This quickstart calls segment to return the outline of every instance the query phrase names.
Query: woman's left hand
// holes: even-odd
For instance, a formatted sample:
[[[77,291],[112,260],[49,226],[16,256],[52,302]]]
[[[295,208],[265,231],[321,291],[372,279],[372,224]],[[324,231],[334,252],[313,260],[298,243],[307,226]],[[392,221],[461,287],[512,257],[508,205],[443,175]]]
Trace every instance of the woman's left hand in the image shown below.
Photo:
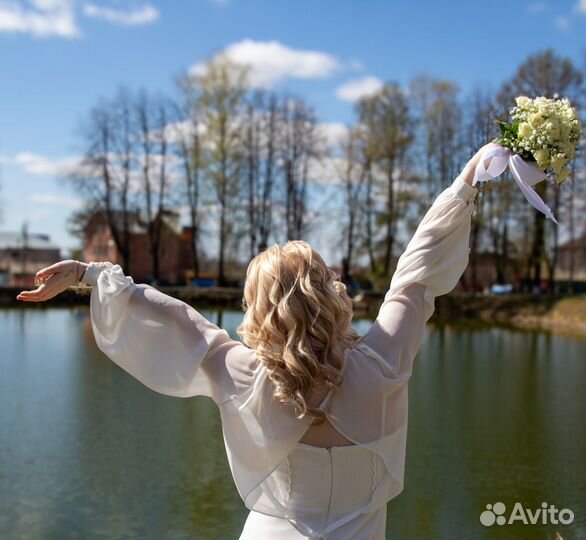
[[[75,260],[64,260],[42,269],[36,273],[35,280],[45,280],[36,289],[28,291],[21,291],[16,298],[23,301],[31,301],[36,302],[49,300],[65,290],[71,286],[79,284],[77,280],[81,277],[86,265]]]

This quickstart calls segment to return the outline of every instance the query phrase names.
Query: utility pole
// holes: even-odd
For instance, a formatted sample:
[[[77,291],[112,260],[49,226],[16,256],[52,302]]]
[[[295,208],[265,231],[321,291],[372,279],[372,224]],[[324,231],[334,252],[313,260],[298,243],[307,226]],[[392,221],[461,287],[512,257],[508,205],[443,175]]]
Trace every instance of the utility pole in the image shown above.
[[[28,243],[28,222],[24,220],[22,227],[22,243],[23,241],[21,256],[21,274],[23,282],[22,285],[26,285],[24,281],[26,273],[27,255]]]

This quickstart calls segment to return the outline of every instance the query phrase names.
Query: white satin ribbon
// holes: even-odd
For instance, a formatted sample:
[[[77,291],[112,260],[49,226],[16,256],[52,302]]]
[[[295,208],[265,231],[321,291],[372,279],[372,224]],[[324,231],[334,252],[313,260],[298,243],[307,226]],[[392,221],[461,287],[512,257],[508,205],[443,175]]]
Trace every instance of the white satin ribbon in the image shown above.
[[[488,148],[484,151],[476,167],[472,185],[474,186],[476,182],[487,181],[497,177],[503,173],[508,165],[518,186],[525,197],[530,204],[558,224],[551,210],[533,189],[532,186],[546,179],[547,175],[531,163],[526,162],[517,154],[508,148],[496,146]],[[485,168],[484,162],[490,159],[488,168]]]

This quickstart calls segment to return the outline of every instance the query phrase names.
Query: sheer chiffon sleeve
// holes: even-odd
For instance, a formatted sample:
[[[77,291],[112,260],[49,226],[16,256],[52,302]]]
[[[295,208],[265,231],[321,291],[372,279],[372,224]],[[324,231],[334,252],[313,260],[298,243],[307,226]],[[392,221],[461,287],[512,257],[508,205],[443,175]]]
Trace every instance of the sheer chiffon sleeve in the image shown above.
[[[239,341],[231,339],[227,331],[210,322],[195,309],[184,302],[167,295],[147,284],[136,284],[131,276],[125,275],[120,265],[109,262],[91,262],[81,281],[93,286],[90,299],[91,325],[98,348],[114,362],[150,389],[169,396],[186,397],[201,395],[210,397],[217,403],[222,403],[245,391],[252,382],[257,363],[255,353]]]
[[[240,496],[250,509],[261,506],[265,500],[263,482],[286,456],[308,427],[311,418],[297,419],[291,406],[281,406],[272,399],[274,389],[266,370],[254,351],[238,340],[231,339],[227,332],[209,321],[193,307],[146,284],[135,284],[132,277],[125,275],[121,267],[110,262],[91,262],[81,281],[93,286],[90,299],[91,325],[97,345],[110,359],[146,386],[162,394],[179,397],[202,395],[212,397],[219,409],[228,462]]]
[[[468,184],[458,176],[452,183],[440,193],[426,213],[397,263],[397,267],[375,321],[363,337],[363,342],[385,359],[392,363],[392,368],[397,376],[410,375],[414,358],[419,348],[425,329],[425,325],[435,310],[435,298],[453,290],[467,266],[469,258],[469,240],[474,201],[479,189]]]

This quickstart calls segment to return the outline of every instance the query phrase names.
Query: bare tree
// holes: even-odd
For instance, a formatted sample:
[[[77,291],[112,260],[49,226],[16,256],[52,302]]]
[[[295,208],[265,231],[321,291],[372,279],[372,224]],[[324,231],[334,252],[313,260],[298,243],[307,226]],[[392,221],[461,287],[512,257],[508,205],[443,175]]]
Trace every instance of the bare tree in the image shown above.
[[[374,115],[376,102],[372,99],[363,99],[358,101],[356,108],[359,124],[363,132],[363,157],[365,172],[365,198],[362,207],[364,218],[366,233],[365,239],[366,249],[368,255],[370,270],[374,276],[377,272],[377,260],[375,252],[376,210],[374,201],[375,183],[375,178],[373,170],[375,159],[377,159],[377,142],[372,135],[375,131],[376,116]]]
[[[389,275],[398,216],[396,195],[397,189],[396,183],[401,164],[405,161],[407,151],[414,139],[413,127],[407,97],[399,86],[395,83],[387,83],[377,94],[363,99],[358,106],[361,123],[368,127],[370,141],[369,148],[373,153],[374,161],[385,178],[386,200],[385,209],[379,215],[384,228],[383,253],[381,273],[385,275]]]
[[[466,149],[471,156],[474,148],[479,148],[488,141],[491,133],[489,120],[492,110],[492,105],[490,96],[480,88],[476,87],[473,91],[467,103],[467,108],[468,116],[466,129],[471,147]],[[481,233],[483,225],[484,203],[485,203],[484,190],[481,191],[477,206],[477,210],[472,217],[471,232],[470,260],[472,289],[476,291],[480,288],[478,274],[478,255]]]
[[[155,137],[158,148],[158,203],[157,216],[154,222],[150,225],[149,230],[151,231],[149,235],[153,262],[153,275],[155,280],[159,280],[161,248],[163,225],[163,218],[166,207],[167,193],[170,181],[169,153],[168,126],[170,114],[170,104],[166,98],[160,97],[156,102],[156,133]]]
[[[572,165],[572,171],[566,183],[560,188],[565,196],[565,205],[568,222],[568,242],[571,247],[569,251],[569,281],[568,288],[570,293],[574,293],[575,285],[576,257],[576,241],[579,234],[586,238],[586,222],[584,218],[586,206],[586,188],[585,184],[586,158],[586,140],[583,136],[578,149],[577,158]],[[579,98],[576,102],[582,115],[582,123],[586,126],[586,83],[586,50],[584,48],[582,62],[582,86],[580,91]]]
[[[277,164],[276,162],[278,149],[277,144],[278,120],[278,100],[276,94],[271,93],[266,103],[264,128],[265,134],[264,172],[260,190],[260,203],[256,221],[259,231],[259,242],[258,247],[259,251],[264,251],[267,247],[272,224],[273,193]]]
[[[190,83],[190,79],[184,77],[179,80],[178,84],[181,96],[180,101],[175,104],[175,122],[173,131],[176,141],[176,149],[180,159],[185,185],[185,196],[189,212],[191,233],[190,238],[190,245],[193,276],[198,278],[200,270],[200,258],[199,237],[201,217],[200,213],[201,199],[200,193],[201,189],[202,149],[200,130],[201,126],[200,120],[201,112],[199,107],[197,89]]]
[[[251,259],[255,256],[257,247],[257,227],[256,223],[257,213],[257,196],[256,191],[259,178],[259,172],[261,159],[260,152],[260,129],[258,103],[249,102],[247,105],[245,134],[245,140],[244,144],[246,153],[246,175],[247,179],[249,232],[250,246],[249,245]]]
[[[460,164],[462,152],[462,108],[458,98],[459,89],[456,84],[450,81],[433,79],[421,74],[410,83],[411,102],[416,104],[419,120],[417,128],[420,139],[420,145],[424,159],[428,192],[431,198],[449,184],[453,179]]]
[[[114,100],[112,140],[113,144],[113,154],[118,166],[114,170],[119,170],[121,179],[120,196],[120,201],[122,224],[122,243],[124,247],[123,258],[126,267],[130,273],[130,247],[130,214],[131,204],[130,200],[131,180],[134,157],[134,143],[131,122],[131,105],[129,91],[123,88],[119,90],[118,94]]]
[[[345,210],[347,214],[347,224],[345,230],[345,252],[342,263],[342,281],[349,283],[352,278],[352,266],[356,245],[356,238],[359,213],[364,195],[364,188],[370,167],[369,156],[364,150],[366,142],[366,135],[363,128],[359,126],[348,126],[346,135],[341,144],[343,169],[340,173],[345,193]]]
[[[167,162],[168,154],[167,127],[168,115],[165,102],[161,98],[152,100],[144,90],[135,102],[134,109],[138,129],[137,138],[142,149],[141,162],[142,189],[145,203],[145,211],[153,280],[158,281],[160,277],[160,249],[162,225],[168,176]],[[153,177],[158,177],[158,183]]]
[[[273,191],[278,170],[277,161],[279,148],[279,129],[283,125],[279,117],[279,99],[275,93],[256,89],[247,100],[244,131],[246,189],[248,204],[247,212],[250,259],[267,247],[272,223]]]
[[[309,170],[312,160],[320,158],[317,152],[319,147],[318,140],[316,115],[313,109],[300,99],[287,97],[283,100],[280,114],[281,118],[280,131],[280,154],[285,185],[286,238],[290,240],[302,238],[306,231],[307,197]]]
[[[121,256],[125,271],[130,272],[130,227],[131,213],[135,211],[130,202],[130,183],[133,154],[130,127],[130,108],[127,90],[121,89],[113,100],[102,100],[90,110],[89,117],[80,130],[86,150],[78,166],[69,176],[73,181],[75,187],[95,210],[103,212],[117,249]]]
[[[201,120],[206,128],[202,150],[202,162],[206,177],[211,183],[219,210],[219,236],[218,283],[223,286],[226,282],[225,270],[226,250],[228,236],[234,227],[231,215],[238,204],[239,185],[243,162],[242,131],[241,124],[244,111],[244,100],[247,90],[248,67],[224,59],[207,62],[205,72],[201,75],[192,76],[192,84],[196,85],[199,91],[198,106],[201,112]]]
[[[477,184],[479,195],[476,203],[477,208],[472,217],[470,256],[471,278],[471,286],[474,291],[480,289],[480,282],[478,274],[479,258],[479,251],[481,247],[482,234],[487,231],[491,239],[491,243],[494,254],[495,274],[505,281],[506,265],[507,258],[501,251],[507,251],[508,239],[503,241],[502,236],[509,231],[505,217],[505,206],[499,202],[504,203],[503,184],[495,182]],[[491,91],[480,87],[475,87],[465,102],[465,122],[464,132],[467,143],[463,145],[467,154],[471,156],[482,146],[495,138],[498,134],[495,120],[496,114],[495,98]]]

